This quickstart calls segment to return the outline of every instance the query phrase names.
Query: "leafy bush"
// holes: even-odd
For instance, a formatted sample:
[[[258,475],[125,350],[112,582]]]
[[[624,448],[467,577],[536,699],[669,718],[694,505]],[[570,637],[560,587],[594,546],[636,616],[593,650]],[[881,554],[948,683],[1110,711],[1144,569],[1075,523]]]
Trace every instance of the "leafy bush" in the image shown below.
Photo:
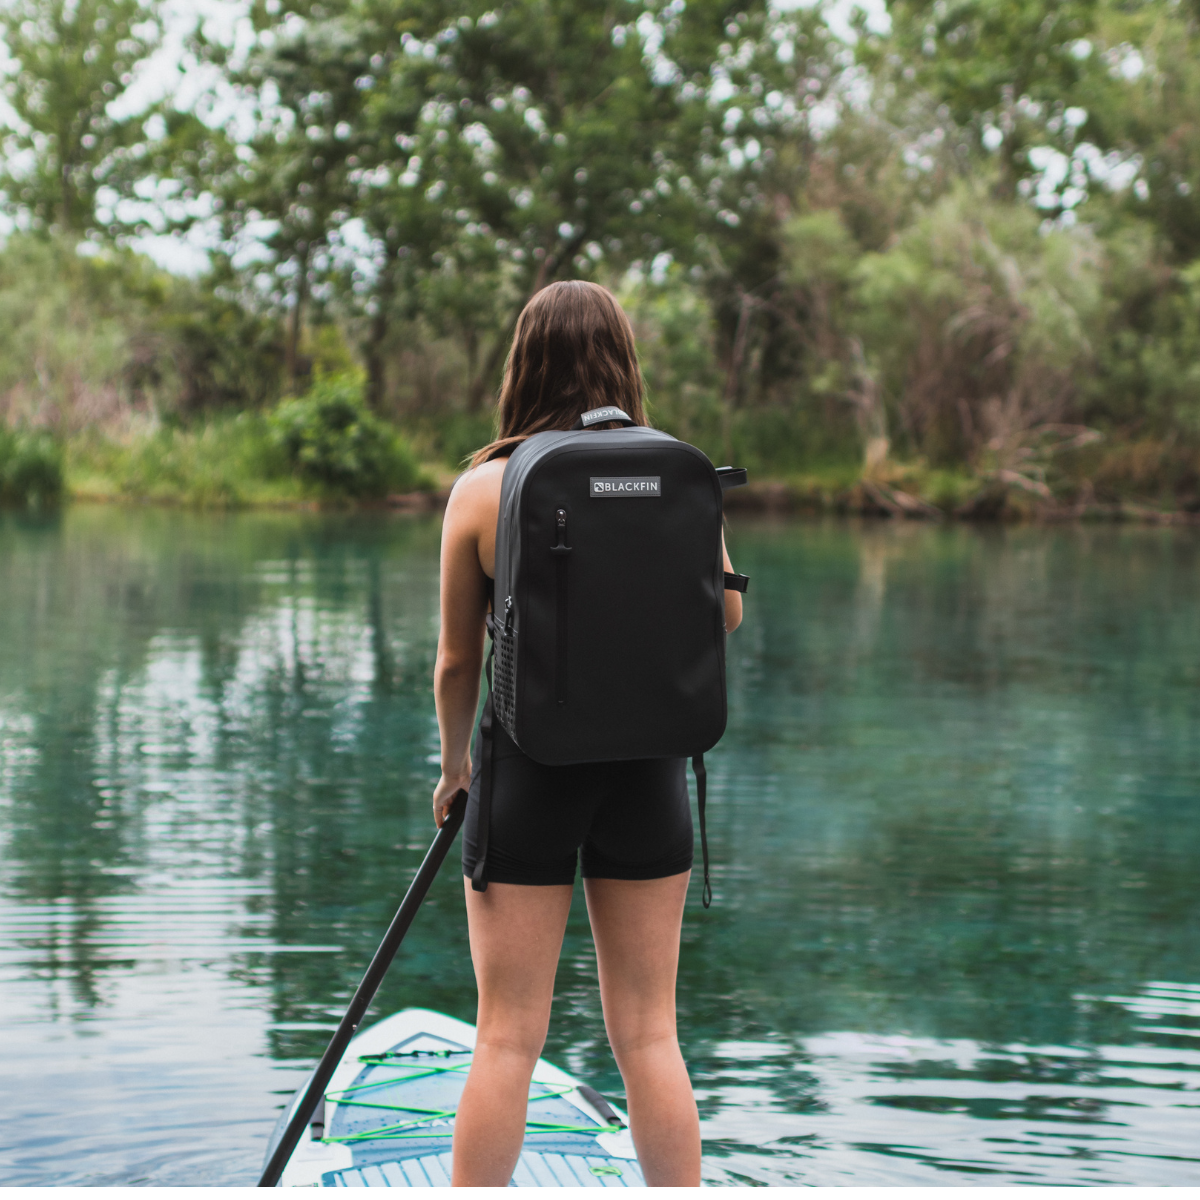
[[[395,431],[366,408],[359,379],[349,374],[319,380],[305,397],[283,402],[270,418],[274,441],[284,454],[291,470],[303,481],[329,494],[358,498],[379,498],[391,491],[406,491],[418,486],[419,470],[410,448]]]
[[[46,432],[24,429],[13,430],[0,426],[0,503],[40,506],[56,502],[61,496],[64,487],[63,460],[60,445]]]
[[[110,431],[137,416],[170,415],[267,405],[279,396],[283,376],[282,323],[275,317],[261,314],[213,277],[202,283],[170,276],[133,251],[110,249],[84,256],[70,239],[15,233],[0,248],[0,417],[52,425],[65,435],[100,426]]]
[[[256,414],[241,414],[231,417],[216,417],[194,428],[133,426],[118,437],[95,433],[74,439],[69,445],[69,476],[72,493],[84,497],[125,497],[206,508],[233,508],[251,504],[289,503],[303,498],[303,489],[291,476],[286,458],[275,444],[266,418]]]

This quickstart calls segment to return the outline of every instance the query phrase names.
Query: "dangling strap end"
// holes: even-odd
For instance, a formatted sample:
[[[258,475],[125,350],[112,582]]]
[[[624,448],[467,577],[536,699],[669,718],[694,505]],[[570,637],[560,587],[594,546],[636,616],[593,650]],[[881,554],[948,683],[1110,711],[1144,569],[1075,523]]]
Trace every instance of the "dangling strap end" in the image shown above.
[[[702,754],[693,757],[692,764],[697,786],[697,799],[702,853],[703,873],[702,906],[706,909],[710,907],[712,900],[712,890],[710,878],[710,866],[706,827],[706,793],[707,773]]]

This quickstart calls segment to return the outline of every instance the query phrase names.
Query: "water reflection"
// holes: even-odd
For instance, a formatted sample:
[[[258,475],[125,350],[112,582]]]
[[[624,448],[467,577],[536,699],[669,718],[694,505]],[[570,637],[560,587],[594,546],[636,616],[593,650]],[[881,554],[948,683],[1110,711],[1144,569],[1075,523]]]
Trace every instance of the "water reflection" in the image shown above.
[[[985,1046],[973,1041],[844,1033],[811,1036],[795,1045],[728,1043],[715,1048],[730,1064],[728,1074],[715,1073],[712,1097],[721,1099],[722,1114],[710,1123],[711,1178],[715,1181],[765,1183],[939,1185],[983,1176],[993,1183],[1177,1185],[1196,1180],[1194,1107],[1182,1093],[1195,1092],[1200,1051],[1144,1047]],[[790,1107],[778,1103],[789,1090],[795,1099]]]
[[[731,726],[709,766],[717,905],[688,911],[682,967],[682,1022],[705,1119],[708,1178],[768,1182],[1200,1182],[1192,1126],[1200,1081],[1200,914],[1193,867],[1200,847],[1200,690],[1200,545],[1190,530],[979,530],[892,526],[742,524],[730,533],[736,562],[755,579],[745,625],[730,645]],[[429,840],[428,797],[437,745],[429,683],[436,635],[437,522],[383,517],[230,517],[80,508],[45,524],[0,517],[0,1072],[10,1144],[0,1164],[4,1183],[230,1183],[251,1181],[273,1111],[321,1045]],[[419,1003],[470,1019],[474,999],[456,873],[444,873],[375,1011]],[[549,1054],[619,1096],[596,999],[594,955],[578,905],[568,930]]]

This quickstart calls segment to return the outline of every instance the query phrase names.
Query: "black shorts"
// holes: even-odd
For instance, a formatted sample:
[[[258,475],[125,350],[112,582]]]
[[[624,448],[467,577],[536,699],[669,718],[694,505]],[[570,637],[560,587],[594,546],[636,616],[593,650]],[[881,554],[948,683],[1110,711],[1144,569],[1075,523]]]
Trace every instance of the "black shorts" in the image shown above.
[[[489,882],[534,885],[573,884],[581,847],[583,877],[634,880],[660,879],[690,870],[693,859],[693,832],[684,758],[653,759],[556,766],[539,764],[521,752],[497,720],[494,729],[491,820],[486,872]],[[470,878],[474,871],[477,842],[482,735],[476,735],[473,773],[463,831],[463,873]]]

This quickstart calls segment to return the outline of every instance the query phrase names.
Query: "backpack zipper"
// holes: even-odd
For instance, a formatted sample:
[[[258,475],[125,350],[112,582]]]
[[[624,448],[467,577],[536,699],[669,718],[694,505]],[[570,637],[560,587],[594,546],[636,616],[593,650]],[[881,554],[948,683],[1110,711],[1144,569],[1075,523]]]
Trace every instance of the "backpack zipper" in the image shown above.
[[[573,548],[566,544],[567,530],[567,511],[560,507],[555,513],[556,541],[550,551],[557,557],[556,572],[556,639],[555,690],[556,700],[559,705],[565,705],[566,699],[568,655],[568,577],[567,572],[568,558]]]

